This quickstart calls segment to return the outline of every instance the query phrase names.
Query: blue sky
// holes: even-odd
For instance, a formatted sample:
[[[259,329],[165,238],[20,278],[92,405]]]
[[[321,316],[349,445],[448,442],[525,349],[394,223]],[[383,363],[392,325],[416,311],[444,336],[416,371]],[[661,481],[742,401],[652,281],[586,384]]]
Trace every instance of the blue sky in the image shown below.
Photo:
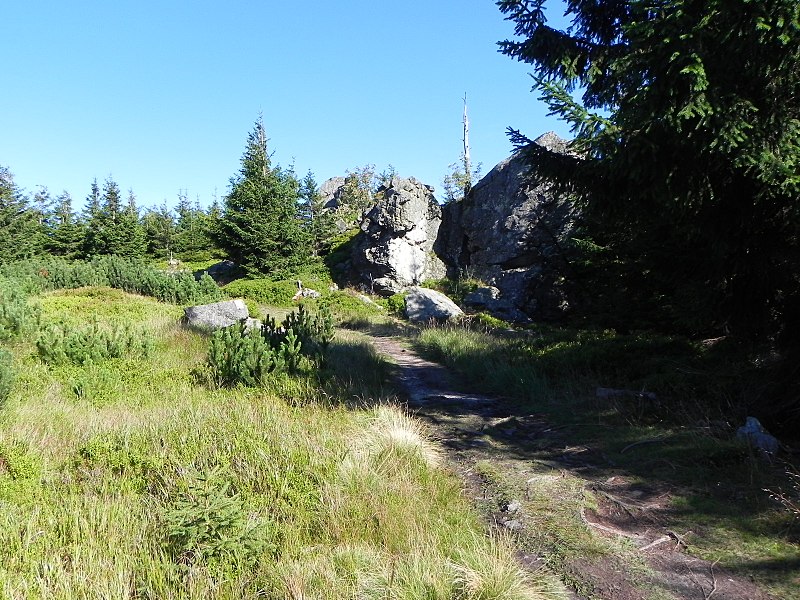
[[[504,130],[511,125],[533,137],[551,129],[566,137],[567,127],[552,116],[531,91],[530,67],[498,54],[495,42],[513,36],[513,23],[506,22],[492,0],[371,0],[286,2],[230,0],[226,2],[200,0],[74,1],[5,2],[0,29],[0,55],[4,56],[0,105],[0,164],[9,167],[18,185],[30,192],[45,184],[53,196],[66,189],[80,208],[95,176],[101,184],[110,174],[123,190],[133,189],[141,207],[175,203],[179,188],[208,206],[215,191],[221,199],[238,167],[247,135],[261,112],[276,161],[284,167],[293,162],[299,175],[311,169],[319,182],[370,162],[380,171],[391,163],[402,176],[413,176],[441,191],[441,180],[461,151],[462,96],[468,94],[473,161],[482,162],[484,173],[512,152]]]

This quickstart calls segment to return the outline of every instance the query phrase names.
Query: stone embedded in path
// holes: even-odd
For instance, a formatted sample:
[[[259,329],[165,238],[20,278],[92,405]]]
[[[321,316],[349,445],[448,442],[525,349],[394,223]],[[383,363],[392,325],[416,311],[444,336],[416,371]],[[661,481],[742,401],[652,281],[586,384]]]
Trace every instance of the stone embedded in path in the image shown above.
[[[440,321],[446,321],[463,315],[463,311],[446,295],[431,289],[414,286],[407,289],[405,293],[406,313],[409,319],[414,322],[425,322],[433,320]]]
[[[237,299],[203,305],[199,305],[185,308],[185,321],[189,327],[206,330],[215,330],[230,326],[244,320],[249,320],[249,312],[244,300]]]

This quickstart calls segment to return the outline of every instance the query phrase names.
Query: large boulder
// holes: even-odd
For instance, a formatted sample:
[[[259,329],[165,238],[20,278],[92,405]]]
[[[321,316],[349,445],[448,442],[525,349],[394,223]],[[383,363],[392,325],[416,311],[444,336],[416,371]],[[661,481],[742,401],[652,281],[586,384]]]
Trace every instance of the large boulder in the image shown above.
[[[506,321],[521,323],[525,323],[530,320],[527,315],[517,308],[509,301],[501,297],[501,293],[498,288],[491,286],[480,287],[469,293],[464,298],[464,305],[470,308],[480,311],[485,311],[496,317]]]
[[[393,177],[387,185],[379,190],[377,203],[366,215],[361,224],[362,233],[353,246],[352,267],[359,281],[373,292],[385,295],[391,295],[424,280],[444,277],[446,273],[445,265],[433,250],[441,222],[441,209],[433,194],[433,189],[412,178]]]
[[[412,286],[405,291],[406,314],[412,322],[445,321],[463,315],[463,311],[448,297],[444,294],[435,290],[416,286]]]
[[[199,305],[185,308],[185,322],[190,327],[203,330],[217,330],[249,319],[249,312],[244,300],[236,299],[203,305]]]
[[[451,276],[465,274],[480,279],[497,289],[498,293],[488,305],[514,307],[535,318],[557,318],[569,307],[565,286],[566,262],[564,252],[565,242],[572,236],[577,216],[575,206],[553,192],[550,185],[537,179],[522,156],[514,155],[500,163],[475,185],[465,199],[445,207],[442,232],[436,246],[437,252],[447,260]],[[567,143],[552,132],[538,138],[534,142],[555,152],[567,153]]]

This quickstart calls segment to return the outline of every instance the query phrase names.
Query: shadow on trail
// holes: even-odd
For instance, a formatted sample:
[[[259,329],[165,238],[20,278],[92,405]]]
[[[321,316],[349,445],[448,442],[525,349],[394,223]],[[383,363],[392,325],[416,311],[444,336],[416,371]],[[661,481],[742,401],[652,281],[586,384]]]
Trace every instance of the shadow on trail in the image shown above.
[[[705,533],[719,526],[735,529],[753,543],[765,543],[774,538],[796,545],[800,537],[800,524],[788,514],[778,518],[766,489],[781,485],[780,471],[736,441],[729,431],[715,432],[704,426],[684,427],[655,422],[642,425],[623,421],[591,396],[588,389],[580,400],[547,398],[526,404],[512,398],[466,391],[480,387],[480,382],[424,358],[393,335],[391,327],[364,331],[378,352],[395,362],[394,378],[411,411],[431,423],[442,445],[458,456],[474,461],[491,458],[524,462],[541,471],[568,472],[586,481],[587,488],[598,500],[597,517],[599,526],[626,535],[642,548],[659,535],[678,538],[673,551],[667,543],[659,557],[665,570],[684,570],[688,579],[698,577],[695,568],[705,568],[709,587],[715,576],[709,564],[682,552],[691,545],[702,544]],[[746,579],[755,571],[762,571],[764,582],[780,571],[797,572],[800,582],[800,559],[785,556],[756,562],[725,561],[728,571]],[[667,527],[682,528],[680,533],[663,534]],[[767,524],[762,516],[771,513]]]

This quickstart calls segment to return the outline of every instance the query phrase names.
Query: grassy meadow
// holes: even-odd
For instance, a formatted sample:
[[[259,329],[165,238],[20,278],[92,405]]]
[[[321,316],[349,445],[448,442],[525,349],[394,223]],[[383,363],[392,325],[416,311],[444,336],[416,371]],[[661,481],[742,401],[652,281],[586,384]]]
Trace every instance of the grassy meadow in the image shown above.
[[[103,286],[43,292],[28,301],[38,306],[38,330],[110,332],[116,343],[141,343],[142,351],[133,356],[71,358],[68,350],[57,360],[37,349],[35,331],[2,342],[13,357],[13,384],[0,409],[0,597],[12,599],[135,598],[397,598],[530,599],[562,597],[561,585],[545,574],[525,574],[516,564],[509,540],[488,535],[424,428],[383,396],[385,366],[367,345],[346,334],[333,341],[324,371],[279,377],[262,388],[214,388],[200,378],[209,338],[180,326],[181,307]],[[128,326],[128,339],[113,333]]]

